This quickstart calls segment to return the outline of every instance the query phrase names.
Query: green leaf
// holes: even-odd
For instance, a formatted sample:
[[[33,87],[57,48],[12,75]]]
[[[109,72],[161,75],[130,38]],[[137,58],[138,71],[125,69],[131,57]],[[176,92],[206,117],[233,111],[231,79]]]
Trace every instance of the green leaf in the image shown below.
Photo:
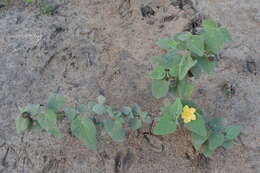
[[[38,114],[40,106],[39,104],[28,104],[27,106],[23,108],[19,108],[19,110],[21,114],[25,113],[29,113],[31,117],[32,116],[36,116],[34,115]]]
[[[178,54],[174,53],[171,53],[163,55],[159,56],[156,56],[152,57],[152,61],[153,65],[159,65],[165,68],[165,69],[169,69],[179,64],[182,58],[182,56]]]
[[[175,103],[171,105],[171,110],[172,108],[171,113],[173,117],[174,120],[175,118],[175,117],[179,116],[181,114],[183,107],[183,106],[180,99],[178,97],[175,102],[173,102]]]
[[[123,111],[121,112],[125,115],[129,115],[132,111],[132,109],[130,107],[124,106],[121,111]]]
[[[156,120],[156,125],[154,129],[153,130],[153,134],[158,135],[162,135],[174,133],[176,130],[177,129],[176,122],[174,121],[172,116],[167,114],[168,115],[164,115],[160,117]]]
[[[134,118],[135,116],[133,112],[130,112],[129,117],[130,118]]]
[[[95,106],[94,104],[93,111],[94,112],[99,115],[101,115],[105,113],[106,111],[106,107],[101,104],[96,104]]]
[[[77,112],[82,113],[86,112],[87,109],[85,104],[79,104],[79,106],[78,104],[76,108]]]
[[[209,145],[207,141],[206,143],[204,143],[202,147],[203,149],[203,154],[207,157],[213,156],[212,155],[214,152],[214,150],[211,150],[209,147]]]
[[[208,123],[208,124],[212,129],[216,131],[220,131],[224,128],[223,123],[224,125],[224,118],[222,117],[218,117],[211,119]]]
[[[210,32],[214,32],[215,30],[216,28],[217,30],[218,25],[214,20],[206,19],[208,20],[203,20],[202,22],[202,26],[205,31]]]
[[[104,123],[104,130],[111,136],[114,141],[116,141],[121,142],[125,140],[125,131],[123,127],[123,122],[124,122],[122,118],[117,118],[114,120],[105,120]]]
[[[65,115],[71,122],[74,118],[75,120],[76,115],[76,111],[72,108],[70,107],[66,107],[64,110]]]
[[[142,121],[137,118],[132,118],[134,119],[130,119],[129,123],[129,127],[133,129],[134,130],[136,130],[140,128],[142,124],[141,122]]]
[[[209,136],[202,136],[195,134],[197,133],[192,133],[192,143],[196,150],[199,150],[203,143],[207,141],[208,137]]]
[[[176,65],[168,70],[171,70],[169,72],[170,76],[177,78],[178,77],[179,69],[179,65]]]
[[[178,95],[177,86],[170,86],[169,91],[169,93],[172,94],[170,95],[174,97],[178,97]]]
[[[170,82],[165,80],[153,80],[152,83],[152,93],[154,97],[159,98],[166,96],[168,92],[169,88]]]
[[[186,51],[187,49],[186,41],[180,41],[178,45],[177,46],[178,50],[181,51]]]
[[[28,117],[26,118],[25,118],[22,116],[18,116],[16,119],[16,129],[17,133],[20,133],[30,128],[32,124],[32,119]]]
[[[193,35],[189,32],[180,32],[182,33],[177,33],[175,36],[174,35],[175,39],[182,41],[189,40],[192,36]]]
[[[179,116],[181,114],[182,110],[183,107],[181,102],[179,98],[178,97],[174,103],[167,106],[161,108],[162,113],[163,115],[167,115],[171,116],[171,117],[174,121],[178,115]]]
[[[224,43],[228,43],[232,42],[232,40],[231,36],[229,32],[226,28],[221,28],[219,29],[222,34],[224,38]]]
[[[233,146],[233,141],[232,140],[228,140],[226,141],[221,145],[227,150],[228,150],[232,148]]]
[[[160,40],[156,42],[156,46],[157,45],[162,48],[165,49],[173,49],[178,50],[176,49],[177,43],[177,42],[173,40],[168,38],[163,38],[165,39],[160,39]]]
[[[214,32],[212,32],[206,35],[205,41],[206,45],[206,49],[210,51],[215,54],[219,54],[222,50],[224,47],[224,46],[226,39],[222,32],[224,31],[221,30],[217,30]]]
[[[104,103],[105,105],[106,99],[104,96],[101,95],[99,96],[98,97],[98,103],[103,105]]]
[[[150,116],[149,116],[147,112],[140,112],[140,116],[143,122],[148,124],[152,123],[152,120]]]
[[[47,106],[47,108],[52,110],[57,113],[62,108],[65,103],[65,98],[62,96],[56,93],[53,93],[53,94],[49,96]]]
[[[204,137],[207,136],[207,130],[205,124],[205,122],[203,118],[200,114],[196,113],[196,120],[194,120],[190,122],[185,124],[185,127],[188,129],[192,132],[196,133],[197,135],[204,136]]]
[[[216,66],[216,62],[214,61],[208,61],[210,60],[206,57],[197,57],[198,64],[197,62],[198,66],[199,65],[203,72],[208,73],[206,74],[211,74],[215,68]]]
[[[209,148],[210,150],[214,150],[220,146],[224,143],[224,135],[221,133],[214,133],[211,135],[210,136],[208,140],[209,140]]]
[[[193,61],[190,55],[191,54],[186,54],[188,55],[183,55],[183,57],[179,65],[179,80],[183,80],[186,75],[191,68],[197,63],[197,61]]]
[[[85,116],[81,116],[72,121],[71,128],[72,134],[76,136],[78,138],[85,144],[89,146],[92,150],[96,150],[97,149],[96,144],[97,140],[96,139],[96,128],[94,124],[91,119]]]
[[[156,80],[163,79],[164,78],[166,74],[165,70],[162,66],[158,66],[154,68],[151,74],[151,78],[154,79],[158,79]]]
[[[137,114],[141,112],[141,108],[138,104],[134,104],[132,107],[132,110],[134,114]]]
[[[199,56],[203,56],[204,54],[204,40],[203,36],[197,35],[193,35],[190,40],[187,40],[186,45],[189,50],[194,53],[198,55]]]
[[[57,116],[54,111],[49,109],[50,110],[45,110],[47,111],[43,114],[41,114],[37,115],[36,119],[40,126],[47,131],[53,135],[57,137],[63,137],[63,135],[58,128],[56,122],[57,124]]]
[[[181,114],[182,110],[182,104],[179,98],[177,98],[176,101],[168,106],[162,108],[162,116],[157,119],[155,129],[154,127],[153,133],[157,135],[161,135],[168,134],[175,132],[177,127],[176,124],[176,117],[177,117]]]
[[[179,97],[182,98],[188,98],[192,97],[193,91],[193,85],[188,82],[188,81],[184,79],[185,80],[179,81],[177,88],[177,92]]]
[[[229,125],[231,126],[227,126],[224,130],[225,134],[226,132],[225,138],[231,140],[236,139],[240,133],[241,129],[241,126],[237,125]]]
[[[197,64],[193,66],[190,70],[193,75],[194,75],[195,79],[199,79],[201,74],[202,70],[200,66],[199,64],[198,66],[199,62],[198,62]]]

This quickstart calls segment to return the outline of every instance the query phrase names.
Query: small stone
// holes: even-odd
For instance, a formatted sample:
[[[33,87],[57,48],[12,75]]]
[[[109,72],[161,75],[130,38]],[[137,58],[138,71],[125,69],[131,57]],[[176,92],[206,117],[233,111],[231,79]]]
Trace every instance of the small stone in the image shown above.
[[[155,14],[155,12],[150,6],[146,5],[146,6],[141,7],[141,12],[143,17],[147,17],[151,16]]]
[[[114,171],[115,173],[119,173],[122,168],[122,163],[123,151],[121,151],[117,152],[117,153],[114,160],[115,164],[114,167]]]
[[[132,152],[128,151],[123,159],[122,166],[123,164],[123,170],[125,171],[129,170],[132,165],[133,165],[134,161],[134,154]]]
[[[16,24],[21,24],[22,22],[23,21],[21,16],[18,16],[16,20]]]
[[[4,8],[6,6],[4,4],[0,4],[0,8]]]
[[[0,146],[4,145],[6,142],[5,137],[0,134]]]
[[[260,10],[258,10],[254,18],[256,22],[260,22]]]

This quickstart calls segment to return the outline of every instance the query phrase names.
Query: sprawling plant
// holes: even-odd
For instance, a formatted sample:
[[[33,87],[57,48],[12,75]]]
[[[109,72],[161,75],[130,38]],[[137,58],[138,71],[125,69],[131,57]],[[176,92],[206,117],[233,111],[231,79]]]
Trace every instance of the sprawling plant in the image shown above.
[[[211,20],[204,20],[202,23],[202,27],[198,29],[198,34],[194,35],[189,32],[184,32],[176,34],[173,38],[162,39],[157,42],[157,45],[166,50],[166,53],[160,56],[153,57],[152,61],[154,66],[151,76],[152,80],[152,94],[157,98],[165,97],[169,93],[177,98],[175,102],[161,109],[161,116],[156,121],[156,125],[153,131],[154,134],[159,135],[169,134],[174,132],[177,130],[177,126],[185,127],[192,132],[192,143],[196,150],[202,151],[205,156],[209,156],[219,147],[230,148],[234,139],[240,134],[240,126],[230,125],[232,126],[224,126],[224,119],[221,117],[209,120],[201,110],[193,103],[185,100],[191,97],[193,92],[193,86],[190,82],[190,78],[194,76],[197,80],[199,78],[201,73],[204,72],[208,74],[212,73],[217,64],[217,59],[225,44],[231,42],[231,38],[229,32],[224,28],[218,27],[217,23]]]
[[[166,96],[168,93],[172,94],[181,98],[188,98],[192,96],[193,87],[189,80],[189,76],[194,76],[198,79],[203,71],[208,74],[212,73],[217,64],[217,59],[220,53],[223,48],[225,43],[231,42],[231,38],[228,32],[225,28],[219,28],[217,24],[211,20],[204,20],[202,24],[202,28],[198,29],[198,35],[193,35],[189,32],[184,32],[176,34],[173,38],[168,38],[159,40],[156,44],[162,48],[165,49],[166,53],[162,55],[153,57],[152,62],[154,66],[153,70],[151,74],[152,82],[152,92],[154,97],[159,98]]]
[[[60,118],[67,118],[70,122],[70,127],[72,135],[78,138],[92,149],[96,151],[96,127],[100,127],[102,129],[115,141],[119,142],[124,141],[126,137],[125,132],[125,123],[130,129],[137,130],[142,127],[142,123],[152,123],[151,119],[147,112],[142,111],[139,105],[135,104],[131,107],[126,106],[120,109],[113,108],[105,104],[105,96],[98,96],[98,103],[90,102],[85,105],[80,103],[76,108],[70,107],[64,107],[65,101],[64,97],[54,92],[49,98],[47,104],[42,111],[39,104],[30,104],[23,108],[19,108],[20,112],[20,116],[17,117],[16,122],[16,128],[18,133],[28,130],[44,130],[50,133],[54,136],[58,137],[62,137],[64,136],[59,129],[56,121]]]
[[[208,74],[212,73],[217,64],[217,59],[225,44],[231,42],[231,38],[228,31],[224,28],[218,27],[217,23],[211,20],[203,20],[202,27],[198,29],[198,34],[194,35],[189,32],[184,32],[176,34],[173,38],[161,39],[156,44],[165,50],[165,55],[157,56],[152,59],[154,67],[151,74],[152,82],[152,94],[157,98],[165,97],[169,93],[176,98],[174,103],[162,107],[160,117],[156,118],[155,126],[152,131],[156,135],[164,135],[174,133],[178,127],[186,127],[192,134],[192,143],[195,149],[202,152],[206,156],[210,156],[219,147],[230,148],[240,132],[241,127],[236,125],[224,126],[224,118],[220,117],[209,119],[199,107],[190,101],[185,100],[192,97],[193,87],[190,81],[191,77],[199,78],[201,73],[204,72]],[[70,122],[70,127],[72,135],[78,138],[95,151],[97,147],[96,132],[97,127],[106,132],[114,141],[123,142],[126,138],[125,128],[130,128],[136,130],[142,127],[142,123],[150,124],[152,121],[147,112],[143,112],[139,106],[135,104],[131,107],[126,106],[120,109],[113,108],[105,104],[106,100],[104,96],[99,96],[97,102],[89,102],[87,105],[81,104],[75,107],[65,107],[65,101],[64,97],[54,92],[49,98],[46,107],[36,104],[30,104],[23,108],[19,108],[20,114],[16,120],[16,128],[18,133],[28,130],[44,130],[57,137],[64,137],[57,124],[59,118],[67,118]]]

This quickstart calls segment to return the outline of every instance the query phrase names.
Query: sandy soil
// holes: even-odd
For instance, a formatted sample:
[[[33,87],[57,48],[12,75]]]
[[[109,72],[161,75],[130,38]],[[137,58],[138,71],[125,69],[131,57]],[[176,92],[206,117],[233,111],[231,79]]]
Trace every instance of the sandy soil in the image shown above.
[[[59,5],[54,14],[49,16],[40,14],[39,9],[34,5],[29,5],[19,1],[12,2],[5,0],[0,0],[0,141],[0,173],[109,173],[118,172],[143,173],[260,173],[260,167],[260,96],[260,5],[259,0],[194,0],[190,1],[150,0],[94,0],[52,1]],[[225,117],[228,123],[240,124],[243,128],[242,132],[233,149],[227,152],[221,149],[216,152],[212,158],[207,159],[192,150],[188,132],[181,131],[173,135],[158,137],[144,134],[149,131],[149,126],[136,133],[129,133],[127,141],[121,144],[113,142],[109,137],[101,135],[98,139],[98,151],[94,152],[90,150],[79,141],[69,136],[66,132],[67,122],[61,121],[61,127],[67,135],[66,139],[57,139],[46,133],[28,133],[20,135],[16,134],[14,121],[18,114],[17,107],[32,103],[38,103],[45,104],[48,96],[51,92],[58,91],[67,97],[68,104],[83,103],[94,99],[100,94],[104,94],[111,105],[121,106],[129,104],[138,103],[154,117],[158,116],[159,108],[164,100],[157,100],[151,96],[151,82],[148,76],[151,70],[150,57],[162,53],[160,49],[153,44],[159,39],[170,36],[187,29],[192,29],[190,24],[200,20],[201,16],[211,17],[230,30],[235,41],[224,49],[219,62],[219,67],[214,75],[208,76],[202,76],[200,80],[196,82],[197,90],[194,95],[193,99],[208,112],[210,117],[219,116]],[[227,85],[234,93],[230,96],[226,96],[223,91],[223,85]],[[159,149],[146,142],[148,137]],[[148,6],[150,7],[147,13],[142,13],[142,9]],[[118,165],[118,160],[126,160],[122,166]],[[163,151],[159,150],[162,145]]]

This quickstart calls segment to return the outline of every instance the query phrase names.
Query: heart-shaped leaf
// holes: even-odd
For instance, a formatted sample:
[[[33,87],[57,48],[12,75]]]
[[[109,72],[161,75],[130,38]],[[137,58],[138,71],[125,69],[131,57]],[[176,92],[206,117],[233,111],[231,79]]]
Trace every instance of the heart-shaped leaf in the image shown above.
[[[209,143],[207,142],[203,144],[202,147],[204,156],[208,157],[212,156],[212,155],[214,152],[214,150],[211,150],[209,147]]]
[[[16,129],[17,133],[20,133],[30,128],[32,124],[32,119],[28,117],[26,118],[25,118],[22,116],[18,116],[16,119]]]
[[[190,122],[185,124],[185,127],[191,131],[197,134],[198,135],[203,136],[203,137],[207,136],[207,131],[204,119],[203,118],[200,114],[196,113],[196,120],[194,120]]]
[[[71,126],[71,130],[72,134],[76,136],[78,138],[85,144],[89,146],[92,150],[96,150],[97,149],[96,144],[96,128],[94,124],[91,119],[85,116],[79,116],[81,117],[77,117],[74,121],[73,119]]]
[[[227,126],[224,130],[225,134],[226,132],[225,138],[231,140],[236,139],[240,133],[241,129],[241,126],[235,125],[229,125],[231,126]]]
[[[218,147],[222,145],[224,142],[224,135],[221,133],[212,133],[214,134],[210,135],[209,140],[209,148],[210,150],[214,150]]]
[[[53,135],[57,137],[63,137],[63,135],[58,128],[57,123],[57,117],[56,113],[52,110],[48,109],[44,114],[41,114],[37,115],[36,119],[40,126],[47,131]]]
[[[186,45],[189,50],[193,53],[194,53],[199,56],[203,56],[204,54],[204,37],[199,35],[194,35],[190,38],[192,39],[187,40]]]
[[[196,150],[199,150],[203,143],[207,141],[208,137],[209,136],[202,136],[195,134],[197,133],[192,133],[192,143]]]
[[[48,109],[52,110],[56,113],[61,110],[61,109],[65,103],[65,98],[57,93],[53,93],[53,94],[49,96],[47,106]]]
[[[137,129],[141,128],[142,123],[140,119],[136,118],[132,118],[134,119],[130,119],[129,123],[129,127],[133,129],[133,130],[137,130]]]
[[[177,88],[178,96],[181,98],[190,98],[192,96],[193,92],[193,85],[188,82],[188,81],[184,79],[185,80],[179,81]]]
[[[114,120],[108,119],[110,120],[105,120],[104,123],[104,130],[111,136],[114,141],[116,141],[121,142],[125,140],[125,131],[123,127],[123,121],[124,123],[123,119],[119,117]]]
[[[215,21],[208,19],[202,21],[202,25],[203,29],[207,32],[213,32],[217,29],[218,25]]]
[[[158,135],[163,135],[170,134],[175,132],[177,128],[176,123],[173,119],[171,115],[164,115],[160,117],[156,120],[156,125],[154,129],[153,130],[153,134]]]
[[[208,74],[211,74],[215,68],[216,66],[216,62],[214,61],[209,61],[209,60],[208,58],[203,56],[204,57],[197,57],[197,61],[198,61],[197,63],[199,67],[200,67],[202,71]]]
[[[169,88],[170,82],[165,80],[153,80],[152,83],[152,93],[154,97],[159,98],[166,96],[168,92]]]
[[[87,110],[87,106],[84,104],[79,104],[79,106],[78,104],[76,108],[77,112],[82,113],[86,112]]]
[[[73,108],[69,107],[68,107],[64,109],[65,116],[71,121],[74,119],[75,119],[77,113],[76,112]]]

